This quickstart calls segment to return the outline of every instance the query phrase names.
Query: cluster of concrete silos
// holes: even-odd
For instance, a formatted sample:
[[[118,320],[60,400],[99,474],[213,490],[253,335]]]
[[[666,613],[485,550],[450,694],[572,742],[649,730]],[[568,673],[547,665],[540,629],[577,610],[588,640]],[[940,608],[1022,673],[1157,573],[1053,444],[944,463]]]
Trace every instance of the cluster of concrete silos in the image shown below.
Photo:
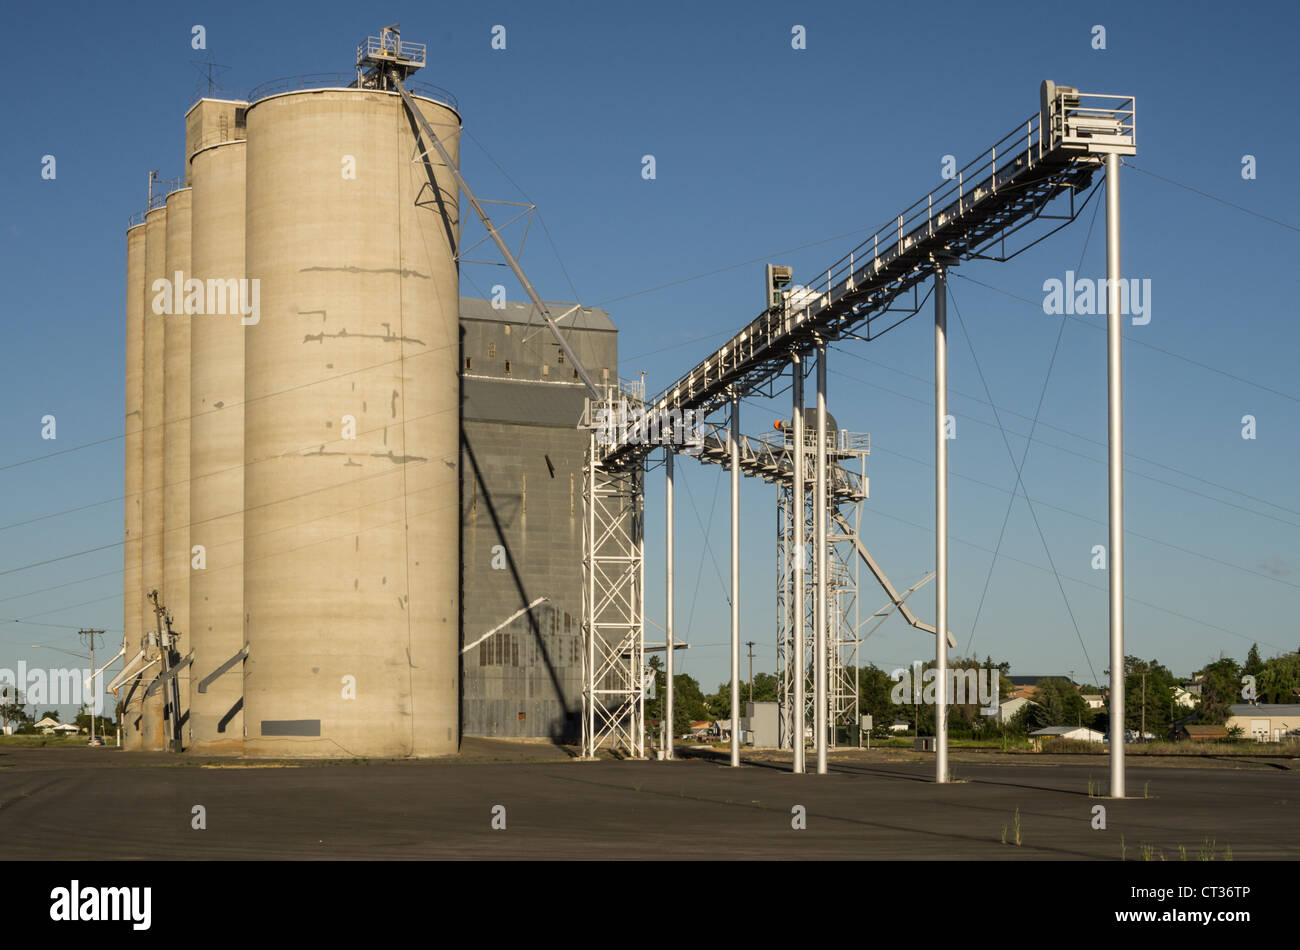
[[[186,750],[274,755],[430,755],[456,751],[458,736],[458,277],[454,246],[459,236],[458,191],[445,167],[411,158],[425,151],[397,93],[349,88],[287,90],[249,102],[202,99],[186,115],[186,183],[127,232],[124,628],[127,666],[118,691],[127,749],[168,748],[177,723]],[[177,686],[146,691],[161,671],[151,590],[171,615]],[[455,157],[459,116],[448,104],[417,97],[419,107]],[[180,273],[186,312],[159,313],[159,293]]]

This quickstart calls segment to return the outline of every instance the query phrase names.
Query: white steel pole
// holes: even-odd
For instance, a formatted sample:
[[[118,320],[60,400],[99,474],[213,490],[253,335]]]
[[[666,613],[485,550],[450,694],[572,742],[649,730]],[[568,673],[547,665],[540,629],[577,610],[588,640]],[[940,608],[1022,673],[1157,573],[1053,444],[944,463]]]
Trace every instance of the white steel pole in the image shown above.
[[[673,757],[674,717],[674,616],[675,610],[674,585],[674,450],[670,446],[666,455],[666,527],[665,543],[666,557],[666,620],[665,624],[666,638],[666,688],[663,711],[664,758],[670,761]]]
[[[793,738],[793,773],[805,773],[806,698],[805,694],[806,660],[804,651],[806,631],[805,581],[806,547],[805,512],[805,474],[806,470],[804,412],[803,367],[801,355],[795,354],[792,359],[793,419],[794,457],[792,502],[790,516],[794,526],[792,533],[793,541],[794,576],[793,671],[794,705],[792,718]]]
[[[1123,534],[1122,333],[1122,315],[1120,311],[1120,203],[1118,154],[1111,153],[1106,155],[1108,382],[1110,596],[1110,730],[1111,798],[1125,798],[1124,575]]]
[[[936,537],[936,686],[935,699],[936,783],[948,782],[947,701],[948,561],[947,446],[946,427],[947,405],[946,298],[946,274],[944,264],[938,264],[935,273],[935,322],[934,345],[935,367],[935,435],[936,469],[935,507]]]
[[[827,774],[827,649],[828,593],[826,535],[827,487],[827,465],[826,452],[827,430],[826,393],[827,378],[826,361],[827,348],[825,342],[817,345],[817,443],[815,455],[814,537],[816,564],[815,635],[814,654],[814,725],[817,774]]]
[[[739,587],[739,420],[740,399],[738,394],[732,398],[729,444],[731,472],[731,722],[730,763],[732,767],[740,766],[739,725],[739,654],[740,632]]]

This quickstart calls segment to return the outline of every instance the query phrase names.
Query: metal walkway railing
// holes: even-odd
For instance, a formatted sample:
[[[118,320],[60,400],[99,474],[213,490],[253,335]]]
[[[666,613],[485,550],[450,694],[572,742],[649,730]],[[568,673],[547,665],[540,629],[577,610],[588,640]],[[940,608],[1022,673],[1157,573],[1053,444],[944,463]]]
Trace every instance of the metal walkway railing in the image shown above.
[[[915,314],[916,307],[876,332],[872,325],[886,314],[898,315],[891,303],[932,275],[936,264],[989,256],[983,253],[1000,242],[1003,252],[994,258],[1007,260],[1006,239],[1044,215],[1043,210],[1054,199],[1068,193],[1073,201],[1069,215],[1052,216],[1069,222],[1078,214],[1072,197],[1087,189],[1102,160],[1088,145],[1134,141],[1134,107],[1132,98],[1082,95],[1070,90],[1051,103],[1053,125],[1045,142],[1041,135],[1042,112],[1036,113],[956,172],[953,178],[910,205],[805,286],[787,291],[785,306],[767,310],[649,403],[655,410],[694,410],[705,416],[736,395],[745,395],[782,373],[794,352],[809,353],[819,341],[830,342],[852,335],[873,339]],[[601,466],[615,468],[638,463],[645,447],[629,444],[606,445]]]

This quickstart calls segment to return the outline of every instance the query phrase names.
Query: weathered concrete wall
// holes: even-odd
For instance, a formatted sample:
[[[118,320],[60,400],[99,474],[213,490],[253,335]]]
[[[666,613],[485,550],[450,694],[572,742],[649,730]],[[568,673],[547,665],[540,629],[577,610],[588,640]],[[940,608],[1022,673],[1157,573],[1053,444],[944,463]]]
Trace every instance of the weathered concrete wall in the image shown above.
[[[165,602],[163,554],[164,512],[165,385],[164,380],[165,346],[165,316],[154,312],[154,281],[166,277],[167,208],[163,206],[150,210],[146,216],[146,239],[144,289],[144,363],[142,413],[143,433],[142,458],[142,547],[141,622],[146,634],[156,629],[155,610],[147,595],[155,589]],[[160,690],[142,701],[139,729],[144,750],[162,750],[165,738],[163,696]],[[134,687],[128,687],[128,691],[141,693],[159,668],[156,663]],[[159,656],[158,646],[152,645],[146,650],[145,663],[151,662]]]
[[[446,169],[434,165],[440,190],[429,187],[427,165],[411,162],[416,140],[398,95],[360,90],[313,90],[273,96],[248,109],[246,252],[247,277],[260,281],[260,322],[245,335],[245,613],[250,654],[244,667],[246,752],[257,754],[402,756],[455,753],[459,664],[457,657],[458,274],[454,258],[459,232],[457,190]],[[416,100],[455,156],[459,118],[445,106]]]
[[[243,665],[236,665],[198,693],[197,684],[240,650],[244,644],[243,595],[244,527],[244,342],[247,331],[240,316],[230,313],[205,315],[192,321],[190,498],[191,542],[203,545],[207,565],[192,574],[190,586],[191,642],[195,657],[190,684],[190,733],[195,751],[238,753],[243,746]],[[245,276],[245,143],[241,141],[204,147],[191,157],[193,192],[192,265],[197,279],[240,280]]]
[[[142,421],[144,372],[145,253],[146,227],[142,224],[127,230],[127,249],[125,337],[124,500],[123,642],[126,663],[137,655],[141,645],[142,599],[142,511],[143,441]],[[122,741],[126,748],[140,749],[140,692],[127,689],[119,692],[118,700],[121,705]]]
[[[167,195],[166,273],[173,286],[172,312],[164,317],[164,504],[163,570],[166,595],[164,602],[172,620],[174,660],[184,658],[190,650],[190,481],[190,393],[191,319],[184,306],[176,307],[175,294],[178,273],[183,293],[185,281],[192,277],[191,252],[192,190],[186,187]],[[169,685],[163,688],[167,738],[169,744],[175,728],[173,717],[179,718],[184,739],[188,718],[189,666],[177,673],[181,709],[173,709],[173,692]]]

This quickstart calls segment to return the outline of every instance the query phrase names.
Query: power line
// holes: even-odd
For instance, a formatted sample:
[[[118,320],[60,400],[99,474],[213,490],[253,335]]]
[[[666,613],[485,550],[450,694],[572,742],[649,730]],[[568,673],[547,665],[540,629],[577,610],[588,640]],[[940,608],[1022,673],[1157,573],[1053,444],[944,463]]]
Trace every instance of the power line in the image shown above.
[[[1025,489],[1025,499],[1049,565],[1056,579],[1063,601],[1090,670],[1096,680],[1095,671],[1092,667],[1084,639],[1055,565],[1050,549],[1034,508]],[[988,385],[954,296],[948,291],[948,297],[952,300],[958,323],[967,342],[979,376],[987,397],[991,403],[992,397]],[[1021,468],[1017,465],[1012,448],[995,409],[995,416],[1010,460],[1016,473],[1016,484],[1024,490]],[[1043,395],[1046,390],[1046,380],[1043,389]],[[1053,363],[1055,358],[1055,349],[1053,355]],[[1048,373],[1050,379],[1050,365]]]
[[[704,552],[708,554],[711,560],[718,578],[720,589],[727,590],[727,585],[723,578],[715,555],[708,540],[710,532],[700,517],[687,481],[683,480],[688,500],[699,525],[704,545]],[[692,597],[692,604],[685,630],[688,636],[691,630],[695,605],[695,598],[698,593],[699,583],[703,572],[697,572],[695,592]],[[720,475],[715,482],[715,486],[708,524],[712,525],[716,509],[718,490],[721,483]],[[726,600],[730,605],[730,594]]]
[[[1012,489],[1000,528],[994,554],[989,565],[968,640],[966,651],[970,655],[984,605],[1012,511],[1014,507],[1017,486],[1023,489],[1022,474],[1050,383],[1066,324],[1064,318],[1058,322],[1057,334],[1040,390],[1039,396],[1019,464],[1012,458],[1012,463],[1016,473],[1016,483]],[[1084,239],[1077,269],[1081,270],[1101,203],[1097,202]],[[973,344],[966,330],[959,311],[956,312],[969,349],[975,359]],[[1010,447],[998,413],[994,408],[995,420],[1010,454]],[[985,386],[988,402],[992,405],[992,398],[981,370],[980,377]],[[977,370],[979,365],[976,357]],[[956,305],[954,296],[954,310]]]
[[[698,600],[698,594],[703,574],[702,568],[703,564],[704,552],[701,552],[700,565],[696,572],[696,580],[692,595],[690,608],[688,612],[686,625],[684,629],[685,635],[688,639],[693,629],[693,619]],[[711,527],[713,522],[721,479],[719,471],[715,484],[708,523]],[[682,481],[693,509],[696,513],[697,521],[699,520],[698,511],[695,507],[689,486],[689,481],[684,477]],[[714,564],[715,572],[721,575],[715,559]],[[703,535],[707,540],[707,532]]]
[[[1300,397],[1262,384],[1255,381],[1232,373],[1137,338],[1129,334],[1124,334],[1125,343],[1141,346],[1209,371],[1291,401],[1300,403]],[[954,276],[1031,305],[1040,310],[1043,302],[1026,298],[959,273],[954,272]],[[1090,322],[1077,315],[1065,314],[1067,318],[1095,330],[1106,331],[1106,326]]]
[[[734,264],[727,265],[680,279],[604,300],[592,306],[603,307],[608,304],[652,293],[758,263],[767,262],[775,257],[796,252],[828,243],[873,232],[860,228],[794,247],[772,252]]]
[[[1163,606],[1140,599],[1126,593],[1125,601],[1135,603],[1230,635],[1249,642],[1258,642],[1285,652],[1290,649],[1267,641],[1260,640],[1255,636],[1248,636],[1231,629],[1217,625],[1198,617],[1187,615]],[[875,509],[867,508],[866,510],[875,515],[913,527],[931,534],[934,527],[919,524]],[[1050,569],[1003,553],[1002,558],[1045,573],[1051,573]],[[1103,593],[1108,589],[1059,572],[1057,576]],[[979,544],[950,535],[951,540],[977,550],[992,554],[992,550]]]
[[[1238,564],[1217,558],[1199,551],[1126,529],[1126,535],[1184,553],[1267,580],[1297,589],[1300,585]],[[952,476],[1013,497],[1024,497],[1029,503],[1057,511],[1096,524],[1105,526],[1107,522],[1079,512],[1035,498],[1030,498],[1026,492],[1016,493],[1000,486],[962,473],[949,471]],[[927,468],[933,468],[933,464],[898,451],[872,445],[873,450],[897,457]]]
[[[408,523],[412,520],[439,512],[454,505],[459,506],[458,498],[452,502],[431,508],[413,515],[405,514],[401,517],[387,522],[362,528],[351,528],[346,532],[329,538],[317,539],[295,547],[254,558],[246,559],[237,564],[212,570],[217,571],[244,567],[249,564],[293,553],[322,544],[334,543],[362,533]],[[252,537],[260,537],[281,532],[287,528],[300,527],[331,517],[398,500],[409,496],[403,495],[392,497],[353,508],[334,511],[321,518],[315,518],[287,526],[281,526]],[[68,629],[81,629],[76,625],[40,623],[14,618],[4,618],[1,622],[24,623],[29,625]],[[408,494],[413,495],[440,489],[437,485]],[[241,543],[246,539],[242,538],[229,543]],[[107,632],[122,633],[121,629],[114,629]]]
[[[337,380],[386,366],[408,362],[417,358],[451,349],[450,345],[435,347],[413,355],[389,360],[296,385],[241,401],[225,404],[220,408],[212,408],[185,416],[180,416],[134,430],[131,434],[142,434],[153,429],[166,427],[239,406],[244,406],[267,399]],[[0,465],[1,472],[112,442],[125,439],[127,433],[119,434],[46,454]],[[459,350],[459,340],[453,345]]]
[[[12,600],[19,599],[64,588],[114,575],[119,575],[123,572],[119,568],[74,581],[66,582],[49,587],[0,598],[0,602],[6,602]]]
[[[1186,477],[1222,491],[1226,491],[1292,514],[1300,515],[1300,511],[1275,502],[1214,481],[1180,468],[1126,450],[1125,459],[1134,459]],[[927,384],[929,379],[862,356],[837,346],[835,351],[866,363]],[[926,400],[888,388],[832,368],[830,372],[901,398],[928,405]],[[1028,420],[1032,417],[1004,406],[990,403],[974,395],[950,388],[950,393],[1019,418]],[[1066,428],[1039,419],[1037,425],[1103,448],[1106,443]],[[1154,481],[1160,484],[1216,501],[1219,499],[1126,468],[1126,473]],[[1033,441],[1040,445],[1092,461],[1105,462],[1034,436]],[[993,424],[970,416],[969,421],[992,428]],[[1300,525],[1283,519],[1273,519],[1296,528]],[[1268,517],[1272,516],[1243,507],[1242,510]],[[1025,434],[1012,432],[1019,437],[1028,438]]]
[[[692,337],[678,343],[672,344],[652,350],[626,356],[620,357],[621,363],[630,361],[689,345],[694,343],[724,335],[733,334],[734,330],[730,328],[710,333]]]
[[[575,303],[580,302],[580,296],[546,224],[544,219],[535,202],[492,155],[482,143],[467,129],[462,129],[462,134],[468,136],[498,170],[533,208],[558,264],[573,294]]]
[[[324,491],[331,491],[371,479],[391,476],[396,473],[390,470],[360,477],[310,490],[253,506],[249,506],[178,526],[164,526],[162,530],[148,535],[141,535],[140,540],[161,537],[171,532],[199,525],[293,500]],[[352,441],[341,436],[333,440],[318,442],[279,454],[249,461],[201,477],[208,477],[288,457],[300,457],[309,447],[330,445],[344,441]],[[47,560],[0,571],[2,576],[111,548],[125,545],[125,540],[92,548]],[[453,409],[445,408],[403,420],[410,423],[451,411]],[[388,425],[380,425],[368,430],[363,430],[361,434],[382,431]],[[187,484],[192,478],[171,483],[175,485]],[[405,464],[427,465],[426,461]],[[153,491],[163,492],[167,485]],[[442,457],[436,461],[445,461],[450,457]],[[460,407],[453,407],[458,413]]]
[[[1300,528],[1300,524],[1208,494],[1126,467],[1124,473],[1167,487],[1284,525]],[[929,406],[926,400],[893,390],[841,371],[831,369],[829,373],[854,381],[897,397]],[[1042,446],[1098,464],[1106,464],[1104,460],[1090,456],[1039,438],[1032,440]],[[971,417],[966,421],[990,428],[996,428],[995,424]],[[1026,434],[1007,429],[1011,434],[1026,439]],[[1182,473],[1192,478],[1197,478],[1189,473]]]
[[[1121,157],[1122,164],[1134,170],[1188,191],[1269,222],[1293,231],[1300,232],[1300,227],[1288,223],[1255,211],[1209,193],[1142,168]]]

